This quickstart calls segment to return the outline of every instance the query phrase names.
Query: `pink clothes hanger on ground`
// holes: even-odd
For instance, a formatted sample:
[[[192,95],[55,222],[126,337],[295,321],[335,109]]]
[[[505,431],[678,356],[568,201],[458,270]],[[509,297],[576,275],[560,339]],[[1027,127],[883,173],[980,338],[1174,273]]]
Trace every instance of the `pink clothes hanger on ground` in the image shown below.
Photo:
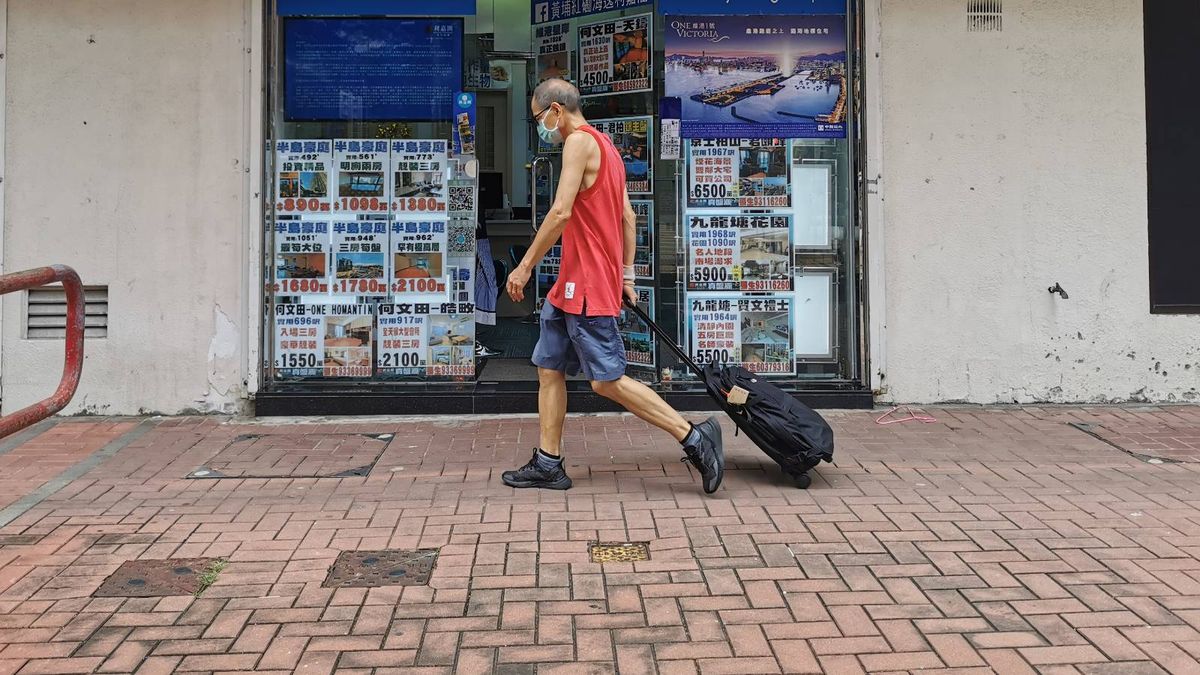
[[[937,422],[936,418],[925,414],[916,414],[907,406],[903,406],[897,405],[892,408],[882,415],[875,419],[875,423],[879,425],[887,425],[915,421],[927,424]],[[900,411],[907,413],[907,417],[897,417],[890,419],[886,419]]]

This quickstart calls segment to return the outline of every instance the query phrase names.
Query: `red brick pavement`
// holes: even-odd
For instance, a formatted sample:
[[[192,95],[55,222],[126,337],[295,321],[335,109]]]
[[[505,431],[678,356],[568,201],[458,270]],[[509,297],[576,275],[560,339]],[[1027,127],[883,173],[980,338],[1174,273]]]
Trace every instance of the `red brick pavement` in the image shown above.
[[[0,455],[0,508],[7,506],[93,453],[115,438],[132,429],[135,423],[127,421],[71,421],[58,424],[8,452]]]
[[[830,412],[839,442],[836,464],[822,466],[808,492],[789,486],[759,453],[729,433],[730,473],[717,496],[704,496],[668,438],[630,417],[572,417],[565,443],[576,488],[564,493],[515,492],[499,484],[498,471],[524,461],[536,437],[536,421],[528,417],[279,425],[196,418],[166,420],[9,524],[0,533],[43,536],[39,543],[0,546],[0,673],[293,671],[305,673],[739,673],[874,672],[1127,673],[1200,672],[1200,464],[1148,464],[1069,426],[1145,418],[1184,428],[1200,426],[1200,408],[953,408],[932,410],[939,423],[875,426],[870,412]],[[395,433],[369,477],[189,480],[182,477],[209,462],[241,434]],[[101,581],[125,560],[225,556],[231,563],[203,597],[91,598]],[[320,584],[341,550],[442,547],[430,586],[327,589]],[[651,541],[651,561],[600,566],[587,560],[588,540]],[[79,432],[78,422],[62,422],[54,431]],[[87,433],[77,442],[99,448]]]

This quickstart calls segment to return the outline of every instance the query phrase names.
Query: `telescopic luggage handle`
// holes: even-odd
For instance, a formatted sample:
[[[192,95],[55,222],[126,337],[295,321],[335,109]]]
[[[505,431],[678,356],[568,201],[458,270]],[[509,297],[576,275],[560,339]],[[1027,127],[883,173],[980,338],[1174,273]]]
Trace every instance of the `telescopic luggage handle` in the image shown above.
[[[624,305],[647,325],[654,334],[658,336],[667,347],[694,373],[703,380],[704,376],[703,371],[692,359],[682,347],[678,344],[655,323],[650,318],[643,310],[634,303],[630,302],[627,298],[623,298]]]

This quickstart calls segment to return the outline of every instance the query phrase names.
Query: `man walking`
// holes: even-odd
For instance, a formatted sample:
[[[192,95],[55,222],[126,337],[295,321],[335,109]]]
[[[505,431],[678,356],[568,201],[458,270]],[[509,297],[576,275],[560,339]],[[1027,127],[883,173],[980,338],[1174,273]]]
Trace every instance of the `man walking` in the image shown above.
[[[724,459],[720,424],[713,417],[693,427],[648,386],[625,376],[626,360],[616,321],[624,297],[635,302],[633,266],[636,240],[636,219],[625,190],[625,169],[620,155],[609,138],[589,125],[581,112],[579,92],[572,84],[558,78],[541,82],[532,95],[531,110],[540,137],[545,143],[562,144],[562,169],[554,201],[525,257],[508,276],[507,292],[514,301],[521,301],[532,271],[561,235],[562,254],[558,279],[548,295],[540,320],[541,333],[532,358],[539,375],[540,445],[527,465],[502,475],[505,484],[518,488],[570,489],[572,483],[561,464],[561,440],[566,411],[566,376],[582,372],[597,393],[618,403],[637,416],[672,435],[682,445],[685,459],[699,470],[705,492],[714,493],[723,479]]]

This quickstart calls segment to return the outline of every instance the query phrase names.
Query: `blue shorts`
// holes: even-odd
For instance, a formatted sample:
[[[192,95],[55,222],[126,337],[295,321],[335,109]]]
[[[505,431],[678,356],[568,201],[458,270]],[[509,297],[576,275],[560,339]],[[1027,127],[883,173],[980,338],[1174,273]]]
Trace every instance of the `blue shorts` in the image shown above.
[[[540,320],[540,336],[532,354],[532,363],[538,367],[562,372],[571,377],[581,372],[590,381],[616,381],[625,374],[626,364],[624,344],[617,326],[616,318],[607,316],[590,317],[566,313],[546,300],[543,307]]]

